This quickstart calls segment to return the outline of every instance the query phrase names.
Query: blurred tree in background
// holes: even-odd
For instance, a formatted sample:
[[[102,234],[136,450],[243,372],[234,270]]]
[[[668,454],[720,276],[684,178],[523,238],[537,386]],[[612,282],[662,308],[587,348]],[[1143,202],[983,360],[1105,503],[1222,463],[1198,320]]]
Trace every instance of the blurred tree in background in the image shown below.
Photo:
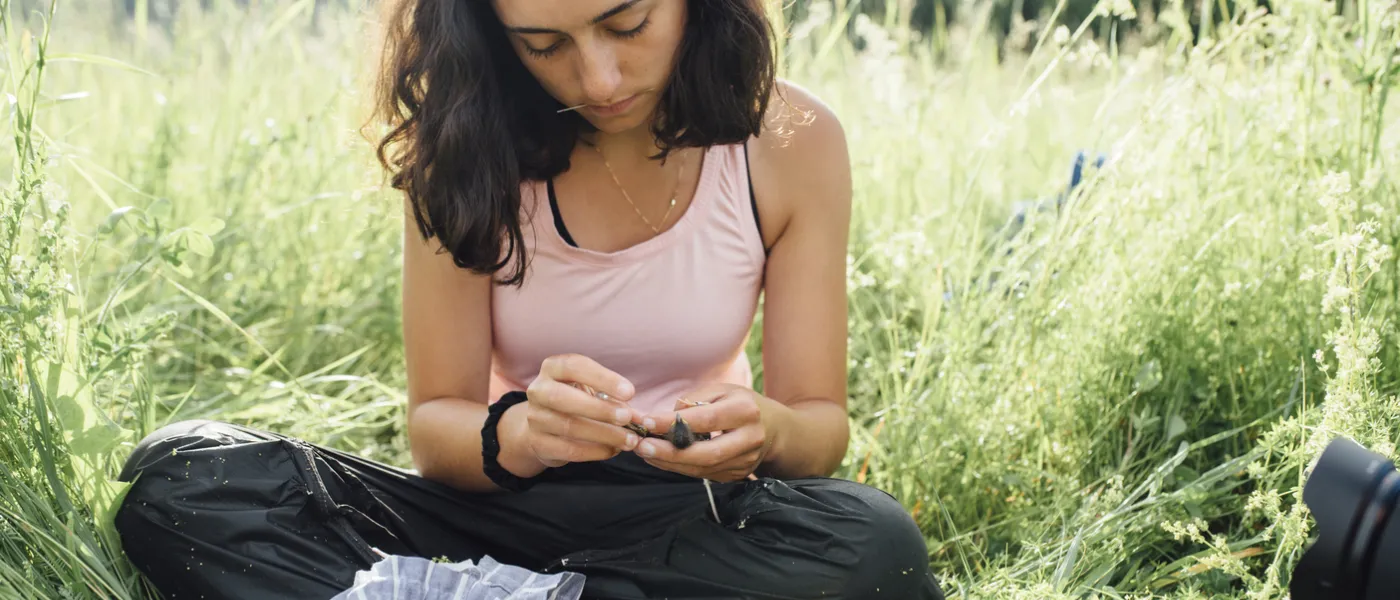
[[[1074,31],[1090,19],[1096,9],[1111,17],[1097,21],[1089,34],[1103,41],[1111,37],[1119,45],[1131,37],[1144,45],[1178,36],[1196,43],[1222,21],[1234,21],[1256,8],[1269,8],[1270,0],[1112,0],[1102,3],[1097,0],[762,0],[772,7],[781,6],[786,23],[799,23],[817,13],[845,23],[848,34],[857,39],[856,24],[862,19],[871,19],[888,28],[910,30],[914,43],[928,42],[936,52],[946,51],[950,35],[957,30],[976,39],[985,36],[994,40],[1001,55],[1029,50],[1047,27],[1063,25]],[[151,27],[167,27],[174,22],[181,6],[197,3],[205,10],[221,5],[246,8],[249,0],[72,0],[66,6],[82,9],[109,9],[117,21],[133,24],[139,33]],[[372,5],[376,0],[314,0],[313,14],[318,17],[330,8]],[[1356,0],[1339,0],[1335,7],[1339,14],[1353,13]],[[17,0],[16,4],[27,12],[44,5],[44,0]]]
[[[800,22],[815,12],[829,11],[837,18],[847,18],[849,32],[854,35],[856,16],[863,15],[886,27],[907,28],[920,38],[931,39],[935,50],[945,51],[950,32],[960,29],[974,37],[987,36],[994,38],[1001,54],[1029,51],[1046,28],[1063,25],[1073,31],[1084,25],[1097,9],[1107,17],[1096,22],[1089,34],[1102,41],[1111,38],[1120,45],[1127,38],[1136,37],[1139,45],[1165,41],[1174,36],[1196,43],[1223,21],[1237,21],[1256,8],[1270,9],[1270,0],[1112,0],[1102,3],[1098,0],[782,0],[787,22]],[[1355,0],[1340,0],[1338,13],[1354,10]],[[1201,17],[1204,13],[1210,16],[1204,22]]]

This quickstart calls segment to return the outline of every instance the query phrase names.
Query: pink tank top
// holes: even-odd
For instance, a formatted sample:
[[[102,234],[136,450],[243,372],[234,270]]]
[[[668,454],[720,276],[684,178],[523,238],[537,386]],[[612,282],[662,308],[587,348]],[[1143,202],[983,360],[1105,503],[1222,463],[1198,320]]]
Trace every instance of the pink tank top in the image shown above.
[[[546,182],[533,181],[522,184],[522,221],[530,265],[522,288],[495,286],[492,297],[493,348],[490,399],[530,386],[546,356],[567,353],[583,354],[629,379],[637,388],[631,404],[642,412],[672,408],[679,396],[707,382],[726,382],[752,388],[753,378],[745,347],[753,322],[763,279],[766,256],[750,202],[748,174],[743,144],[706,148],[694,199],[671,228],[639,244],[616,252],[600,252],[569,245],[553,222]]]

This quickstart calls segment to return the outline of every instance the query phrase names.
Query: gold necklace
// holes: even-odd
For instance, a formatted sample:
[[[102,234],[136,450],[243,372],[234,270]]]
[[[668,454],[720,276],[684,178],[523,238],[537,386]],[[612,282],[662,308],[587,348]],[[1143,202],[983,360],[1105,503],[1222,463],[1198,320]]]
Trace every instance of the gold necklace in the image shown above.
[[[601,148],[595,145],[594,149],[598,152],[612,178],[624,197],[633,208],[636,213],[646,225],[652,229],[655,234],[660,234],[661,230],[658,226],[652,224],[639,209],[613,171]],[[678,173],[676,183],[672,193],[666,213],[662,216],[661,225],[665,224],[676,205],[679,188],[684,172],[683,162]]]

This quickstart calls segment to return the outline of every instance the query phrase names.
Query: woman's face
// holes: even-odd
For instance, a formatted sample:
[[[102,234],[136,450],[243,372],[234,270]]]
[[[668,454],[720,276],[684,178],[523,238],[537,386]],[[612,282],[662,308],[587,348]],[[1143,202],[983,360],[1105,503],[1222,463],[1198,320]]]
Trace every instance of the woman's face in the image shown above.
[[[675,55],[684,34],[688,0],[493,0],[494,6],[519,57],[548,93],[566,106],[587,105],[577,111],[603,133],[617,133],[649,124],[673,67]]]

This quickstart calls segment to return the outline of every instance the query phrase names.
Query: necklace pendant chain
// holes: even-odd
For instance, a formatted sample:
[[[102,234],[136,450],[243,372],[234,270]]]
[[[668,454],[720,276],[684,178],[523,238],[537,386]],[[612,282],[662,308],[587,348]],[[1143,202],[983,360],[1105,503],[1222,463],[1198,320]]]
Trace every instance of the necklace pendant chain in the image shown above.
[[[603,161],[613,180],[627,201],[632,207],[641,220],[656,234],[661,234],[661,228],[653,223],[644,215],[620,181],[611,167],[601,148],[594,146]],[[663,226],[668,220],[672,211],[676,207],[679,189],[684,173],[684,165],[682,164],[678,173],[676,183],[670,198],[667,209],[661,220]]]

